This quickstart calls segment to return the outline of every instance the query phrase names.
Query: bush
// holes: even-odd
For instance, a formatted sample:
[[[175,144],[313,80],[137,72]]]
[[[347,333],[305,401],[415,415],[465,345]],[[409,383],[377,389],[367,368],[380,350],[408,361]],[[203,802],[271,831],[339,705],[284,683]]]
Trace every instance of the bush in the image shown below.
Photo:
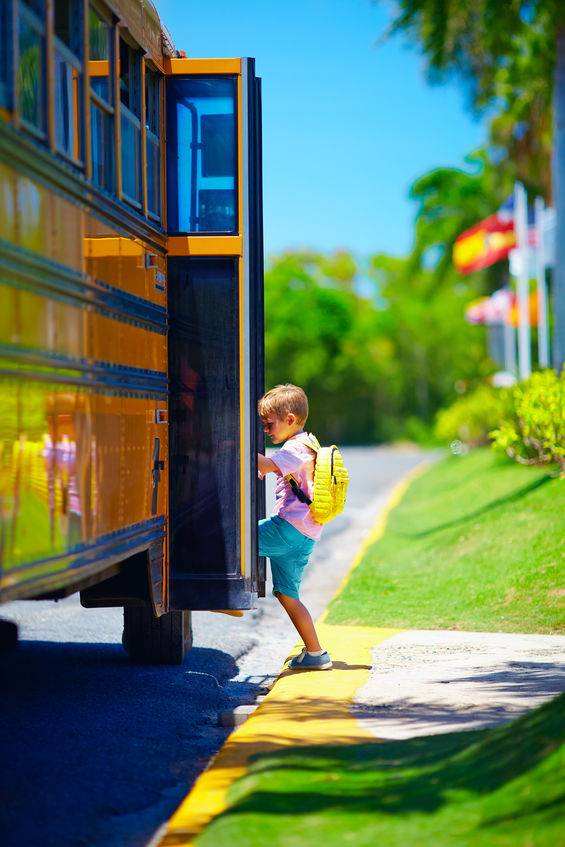
[[[428,423],[415,416],[410,416],[404,422],[401,439],[400,440],[406,439],[415,443],[421,447],[430,448],[441,446],[435,433],[435,429]]]
[[[540,464],[557,463],[560,467],[561,471],[565,471],[565,368],[560,377],[553,371],[549,370],[535,373],[528,379],[504,391],[508,398],[507,411],[498,427],[490,433],[494,449],[506,453],[509,457],[522,464]]]
[[[482,385],[467,395],[463,396],[446,409],[440,410],[436,418],[435,431],[438,438],[443,442],[450,442],[459,440],[471,447],[489,444],[489,433],[494,427],[499,426],[504,416],[504,409],[506,402],[506,391],[502,389],[497,389],[487,385]]]

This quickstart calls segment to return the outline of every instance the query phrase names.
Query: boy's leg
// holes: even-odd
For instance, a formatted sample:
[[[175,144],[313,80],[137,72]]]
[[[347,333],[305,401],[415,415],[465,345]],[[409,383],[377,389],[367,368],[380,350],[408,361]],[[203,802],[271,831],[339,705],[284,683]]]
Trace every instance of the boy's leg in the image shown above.
[[[312,652],[317,652],[322,650],[312,618],[308,610],[300,600],[278,592],[275,595],[287,613],[298,632],[304,643],[307,651]]]

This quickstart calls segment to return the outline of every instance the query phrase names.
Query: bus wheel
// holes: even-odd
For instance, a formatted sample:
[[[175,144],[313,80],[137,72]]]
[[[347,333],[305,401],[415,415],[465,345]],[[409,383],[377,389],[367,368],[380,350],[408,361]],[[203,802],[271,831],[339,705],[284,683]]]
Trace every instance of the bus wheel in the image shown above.
[[[158,618],[154,617],[151,607],[125,606],[124,611],[124,624],[122,643],[130,658],[136,662],[154,664],[181,664],[192,644],[191,616],[190,611],[173,610]]]

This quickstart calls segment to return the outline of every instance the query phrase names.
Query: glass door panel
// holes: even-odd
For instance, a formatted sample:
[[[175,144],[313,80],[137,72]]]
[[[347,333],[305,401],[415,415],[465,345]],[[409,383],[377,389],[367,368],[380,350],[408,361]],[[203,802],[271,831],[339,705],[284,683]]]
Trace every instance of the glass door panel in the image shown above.
[[[173,77],[168,80],[167,116],[168,124],[168,228],[170,233],[219,233],[232,234],[237,231],[237,198],[236,79],[220,77],[200,78]]]

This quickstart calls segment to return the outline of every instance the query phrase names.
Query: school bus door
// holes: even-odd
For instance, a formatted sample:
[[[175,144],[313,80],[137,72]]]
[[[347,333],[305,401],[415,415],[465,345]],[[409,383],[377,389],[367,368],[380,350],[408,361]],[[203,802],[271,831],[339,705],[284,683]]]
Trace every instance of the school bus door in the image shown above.
[[[257,477],[256,453],[264,448],[263,435],[257,420],[256,403],[263,390],[263,270],[261,184],[261,94],[252,59],[209,60],[171,59],[167,67],[166,122],[169,350],[169,469],[170,515],[169,550],[170,609],[252,609],[258,596],[264,596],[265,579],[264,562],[257,557],[257,520],[264,515],[264,494]]]

